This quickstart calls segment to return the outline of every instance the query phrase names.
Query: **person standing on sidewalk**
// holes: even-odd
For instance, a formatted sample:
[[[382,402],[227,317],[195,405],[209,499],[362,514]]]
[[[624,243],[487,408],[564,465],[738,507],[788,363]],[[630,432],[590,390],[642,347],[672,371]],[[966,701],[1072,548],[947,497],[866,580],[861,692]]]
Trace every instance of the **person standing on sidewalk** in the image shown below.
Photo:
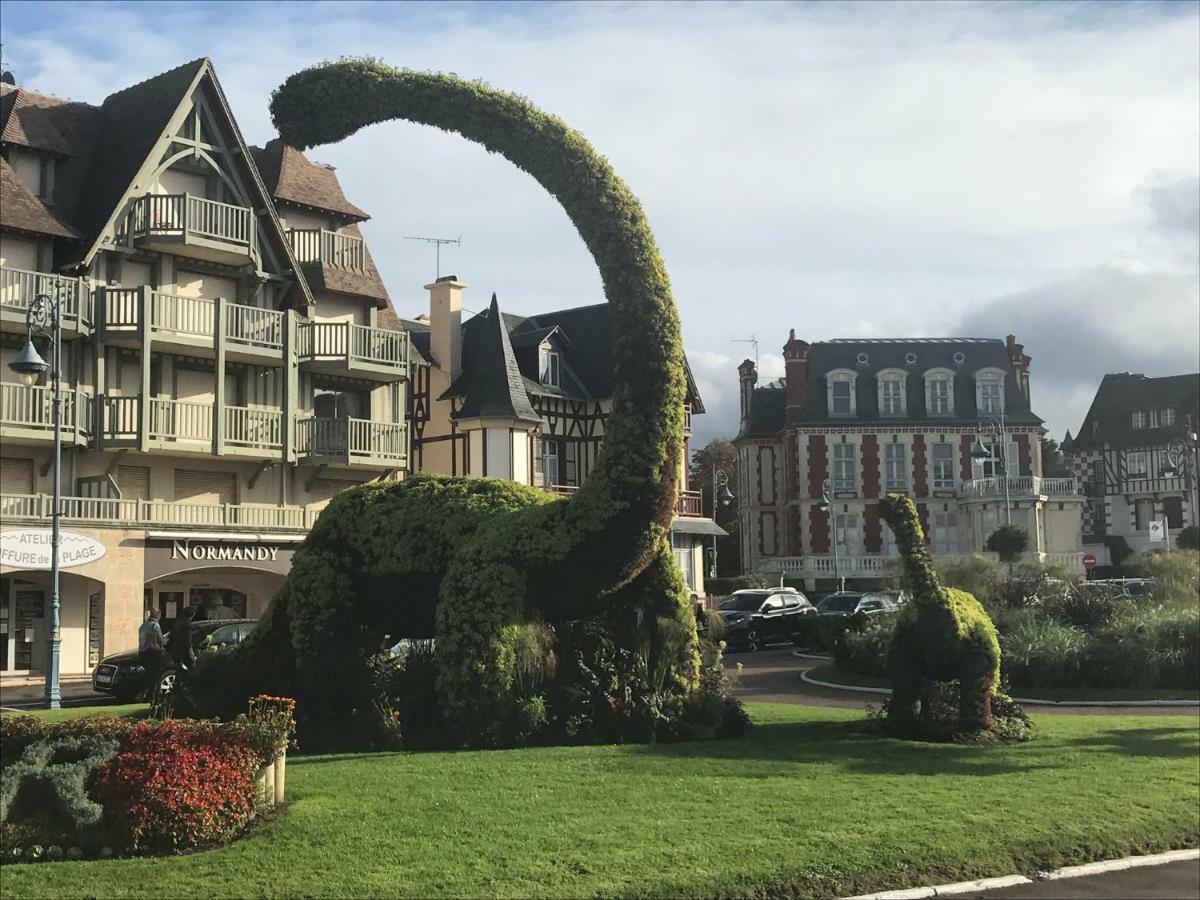
[[[148,610],[146,619],[138,631],[138,642],[139,662],[148,675],[148,683],[154,685],[157,679],[163,654],[163,635],[158,621],[159,613],[157,608],[152,607]]]

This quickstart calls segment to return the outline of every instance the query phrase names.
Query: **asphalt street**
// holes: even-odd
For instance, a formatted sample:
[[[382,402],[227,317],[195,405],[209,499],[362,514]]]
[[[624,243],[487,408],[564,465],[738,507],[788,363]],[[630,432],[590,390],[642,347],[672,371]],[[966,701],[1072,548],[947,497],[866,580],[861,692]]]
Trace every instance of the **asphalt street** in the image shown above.
[[[984,898],[988,900],[1018,900],[1130,900],[1195,900],[1200,897],[1200,861],[1192,860],[1101,874],[1033,883],[988,891],[955,895],[964,898]]]

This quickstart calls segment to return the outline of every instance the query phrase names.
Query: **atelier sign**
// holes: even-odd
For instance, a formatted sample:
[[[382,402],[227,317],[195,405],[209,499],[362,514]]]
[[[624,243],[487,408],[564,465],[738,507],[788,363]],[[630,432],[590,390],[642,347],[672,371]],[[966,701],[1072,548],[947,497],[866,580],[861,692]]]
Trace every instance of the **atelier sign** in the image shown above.
[[[51,545],[52,533],[50,529],[16,529],[0,532],[0,564],[20,569],[47,570],[51,568]],[[59,568],[72,568],[87,565],[105,556],[106,548],[103,543],[88,536],[69,531],[61,530],[58,552]]]

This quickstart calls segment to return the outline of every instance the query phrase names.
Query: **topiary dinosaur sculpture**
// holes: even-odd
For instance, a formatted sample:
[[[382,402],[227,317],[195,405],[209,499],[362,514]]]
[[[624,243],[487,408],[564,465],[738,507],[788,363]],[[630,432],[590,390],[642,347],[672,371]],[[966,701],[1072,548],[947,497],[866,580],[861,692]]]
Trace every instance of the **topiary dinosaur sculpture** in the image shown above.
[[[411,634],[425,626],[437,638],[437,695],[445,720],[465,743],[496,742],[511,711],[513,629],[537,616],[552,623],[604,614],[638,624],[635,632],[654,654],[670,654],[677,684],[685,691],[698,681],[698,657],[686,592],[667,542],[683,445],[684,368],[678,321],[666,271],[642,209],[631,192],[581,135],[521,97],[453,76],[396,69],[372,60],[346,60],[305,70],[288,78],[271,99],[272,116],[285,143],[302,148],[343,139],[368,124],[400,118],[458,133],[515,163],[558,199],[598,264],[611,313],[617,386],[602,455],[586,482],[567,500],[552,500],[541,491],[504,482],[427,477],[344,492],[331,502],[296,555],[289,578],[253,636],[239,648],[238,692],[256,693],[266,686],[296,694],[304,720],[321,719],[333,741],[369,703],[368,658],[384,633]],[[664,637],[682,632],[665,621],[689,623],[685,647]]]
[[[909,497],[889,492],[880,504],[881,515],[893,531],[904,569],[912,585],[913,601],[900,615],[888,657],[894,685],[888,718],[901,732],[914,726],[917,701],[927,709],[928,701],[923,692],[923,681],[958,681],[960,686],[959,726],[962,731],[990,730],[992,723],[991,699],[999,684],[1001,654],[995,626],[977,599],[965,591],[941,586],[924,539],[916,507]]]

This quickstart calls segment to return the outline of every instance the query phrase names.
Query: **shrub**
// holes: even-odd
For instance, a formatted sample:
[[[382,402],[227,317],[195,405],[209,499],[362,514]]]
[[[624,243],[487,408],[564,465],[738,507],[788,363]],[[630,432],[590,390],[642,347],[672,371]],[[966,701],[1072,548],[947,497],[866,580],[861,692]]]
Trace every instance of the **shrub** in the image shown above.
[[[1148,574],[1156,580],[1153,591],[1154,598],[1160,602],[1173,605],[1196,606],[1200,590],[1200,553],[1189,550],[1181,550],[1168,553],[1156,554],[1148,560],[1146,566]]]
[[[250,820],[255,810],[254,772],[258,761],[252,748],[239,736],[219,732],[206,724],[172,720],[155,726],[140,723],[122,740],[119,754],[97,771],[93,792],[133,849],[176,851],[214,844],[232,836]]]
[[[860,630],[851,629],[844,632],[835,644],[834,653],[836,664],[847,671],[866,675],[883,676],[887,673],[887,661],[889,648],[895,632],[896,615],[881,615],[870,618]]]
[[[1124,563],[1134,552],[1125,537],[1120,535],[1112,535],[1105,538],[1104,542],[1109,554],[1113,566],[1118,573],[1124,570]]]
[[[1006,524],[996,529],[987,539],[986,547],[989,551],[998,553],[1001,561],[1009,564],[1017,562],[1029,545],[1029,535],[1024,527],[1014,524]]]
[[[38,741],[62,738],[90,738],[100,740],[118,740],[129,732],[135,725],[135,719],[109,714],[96,714],[51,723],[40,717],[26,715],[0,716],[0,763],[6,764],[15,762],[28,746]]]
[[[117,753],[117,741],[88,737],[62,737],[37,741],[26,747],[18,761],[4,768],[0,774],[0,822],[8,822],[10,818],[19,819],[32,813],[52,812],[69,827],[72,838],[87,846],[95,846],[103,814],[103,807],[89,798],[86,790],[88,780],[94,772]]]
[[[1125,596],[1116,588],[1105,590],[1103,586],[1071,585],[1046,598],[1041,604],[1045,614],[1061,624],[1076,627],[1091,633],[1103,627],[1111,625],[1121,617],[1135,611],[1135,604],[1132,598]]]
[[[1061,624],[1030,611],[1008,617],[1000,635],[1004,673],[1015,687],[1066,687],[1078,685],[1088,637],[1081,629]]]
[[[1176,540],[1176,546],[1182,550],[1200,550],[1200,526],[1195,525],[1191,525],[1182,529],[1178,534]]]
[[[990,598],[1000,578],[1000,571],[998,565],[986,557],[976,555],[966,559],[935,560],[940,583],[946,587],[953,587],[971,594],[982,601]],[[905,587],[912,588],[911,584],[906,581]]]

